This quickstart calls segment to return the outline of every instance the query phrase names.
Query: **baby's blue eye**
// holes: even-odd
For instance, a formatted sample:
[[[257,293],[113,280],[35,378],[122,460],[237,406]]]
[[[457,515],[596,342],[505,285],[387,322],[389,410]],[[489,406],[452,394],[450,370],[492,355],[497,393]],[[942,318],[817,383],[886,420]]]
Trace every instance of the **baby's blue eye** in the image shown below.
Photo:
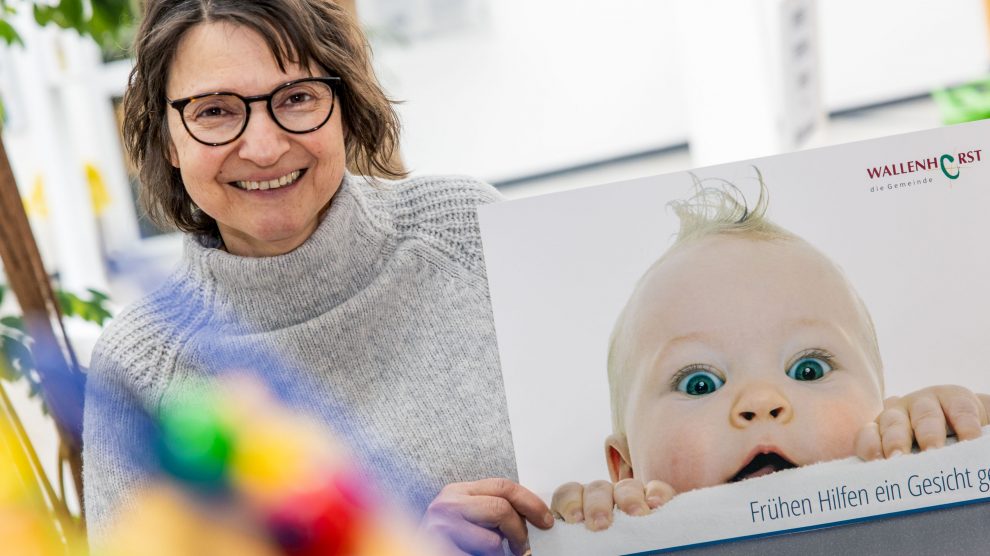
[[[702,370],[698,370],[685,376],[678,382],[677,387],[678,390],[692,396],[700,396],[712,393],[724,385],[724,381],[718,376],[711,372]]]
[[[819,357],[803,357],[788,369],[787,374],[790,378],[800,381],[811,381],[818,380],[824,377],[828,372],[832,371],[832,366],[825,360]]]

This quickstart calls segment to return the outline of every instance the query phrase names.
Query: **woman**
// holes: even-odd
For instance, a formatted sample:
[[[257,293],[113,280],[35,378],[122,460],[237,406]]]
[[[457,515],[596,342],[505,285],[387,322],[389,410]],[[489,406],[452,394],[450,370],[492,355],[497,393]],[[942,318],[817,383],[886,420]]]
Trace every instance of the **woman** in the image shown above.
[[[498,554],[504,538],[515,554],[526,551],[526,521],[547,528],[553,520],[541,499],[510,480],[515,471],[477,224],[476,206],[499,198],[491,187],[465,178],[417,178],[394,182],[354,177],[345,170],[402,178],[389,164],[399,135],[396,115],[371,72],[365,41],[353,20],[328,0],[173,0],[147,2],[135,43],[135,64],[125,99],[124,139],[141,175],[143,203],[151,216],[186,233],[183,261],[163,288],[123,312],[107,329],[94,352],[87,394],[84,441],[86,509],[93,537],[98,541],[112,512],[128,507],[129,493],[143,481],[132,462],[140,444],[139,426],[124,409],[132,396],[154,411],[189,378],[243,365],[273,372],[273,383],[306,391],[310,410],[349,435],[378,477],[414,501],[426,493],[423,527],[444,533],[456,552]]]

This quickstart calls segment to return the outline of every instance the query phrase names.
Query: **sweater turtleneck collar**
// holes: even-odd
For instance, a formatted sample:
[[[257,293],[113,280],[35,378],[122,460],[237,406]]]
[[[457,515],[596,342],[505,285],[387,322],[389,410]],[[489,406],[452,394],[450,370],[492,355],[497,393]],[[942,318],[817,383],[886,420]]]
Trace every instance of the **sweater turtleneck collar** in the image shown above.
[[[216,304],[216,309],[232,310],[235,317],[244,324],[253,323],[262,330],[281,328],[311,319],[340,304],[356,294],[377,275],[394,245],[394,234],[387,210],[374,210],[361,188],[360,179],[345,173],[343,180],[316,230],[302,245],[289,253],[268,257],[244,257],[230,254],[221,249],[205,246],[200,238],[190,235],[185,238],[183,261],[191,270],[198,287],[203,286],[208,304]]]

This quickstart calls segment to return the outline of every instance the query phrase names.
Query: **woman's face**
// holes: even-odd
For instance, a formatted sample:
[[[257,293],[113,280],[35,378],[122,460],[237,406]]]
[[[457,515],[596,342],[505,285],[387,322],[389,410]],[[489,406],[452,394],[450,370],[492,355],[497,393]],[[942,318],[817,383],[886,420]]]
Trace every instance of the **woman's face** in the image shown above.
[[[345,168],[345,151],[339,97],[330,120],[318,130],[303,134],[287,133],[273,121],[263,102],[253,103],[247,127],[237,140],[221,146],[210,146],[199,143],[187,132],[177,111],[168,107],[168,125],[172,140],[170,161],[179,170],[186,190],[198,207],[215,219],[227,251],[240,256],[269,256],[287,253],[302,244],[315,231],[322,213],[340,186]],[[284,82],[320,74],[312,69],[289,63],[282,72],[263,38],[251,29],[228,23],[204,23],[191,28],[180,42],[168,78],[166,93],[171,100],[220,90],[247,96],[267,94]]]

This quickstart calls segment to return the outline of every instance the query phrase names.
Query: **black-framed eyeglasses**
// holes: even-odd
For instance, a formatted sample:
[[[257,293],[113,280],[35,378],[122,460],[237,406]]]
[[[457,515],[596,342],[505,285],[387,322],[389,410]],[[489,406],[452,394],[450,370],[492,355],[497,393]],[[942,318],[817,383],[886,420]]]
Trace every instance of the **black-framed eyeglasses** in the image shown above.
[[[246,128],[250,117],[252,103],[264,101],[271,118],[280,128],[290,133],[301,134],[317,130],[329,121],[335,105],[335,88],[339,86],[341,81],[340,77],[309,77],[284,83],[266,95],[244,96],[230,92],[212,92],[175,100],[166,99],[169,105],[179,112],[184,127],[195,140],[208,146],[218,146],[230,143],[239,138]]]

